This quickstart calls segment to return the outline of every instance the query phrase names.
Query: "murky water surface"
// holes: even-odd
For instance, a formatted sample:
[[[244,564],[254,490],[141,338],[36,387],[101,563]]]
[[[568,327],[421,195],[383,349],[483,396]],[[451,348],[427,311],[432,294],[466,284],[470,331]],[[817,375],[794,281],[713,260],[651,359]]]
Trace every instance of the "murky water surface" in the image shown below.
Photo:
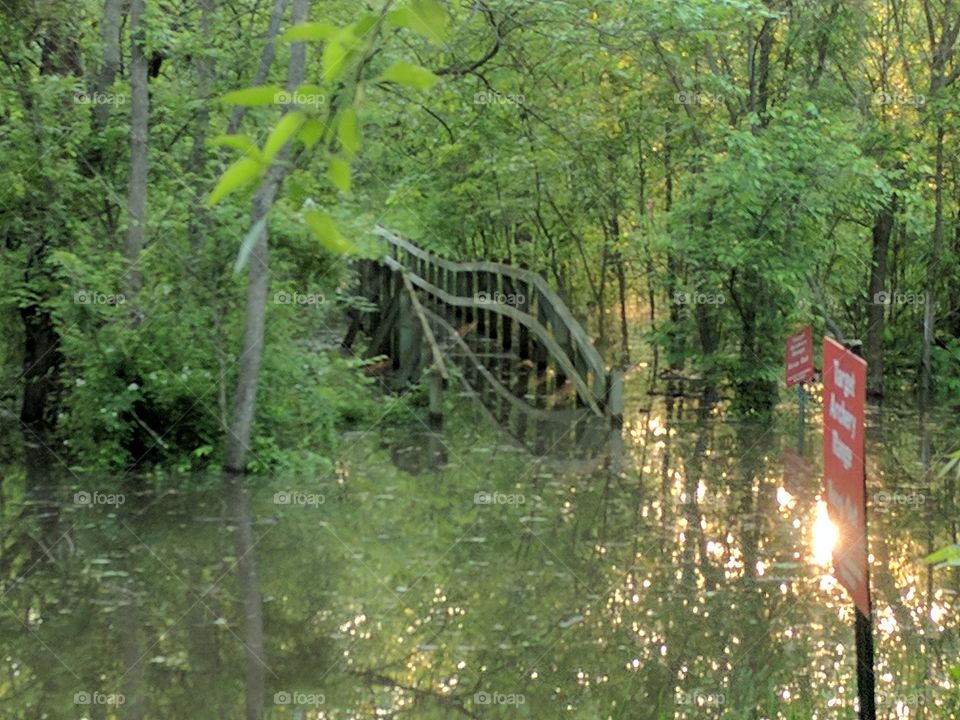
[[[819,419],[814,412],[802,442],[789,404],[774,425],[733,424],[689,398],[647,398],[634,382],[622,444],[601,468],[558,460],[567,438],[551,434],[552,457],[537,458],[511,445],[464,397],[436,438],[414,416],[404,431],[379,427],[345,435],[334,474],[323,478],[267,478],[250,488],[248,506],[263,605],[264,657],[252,659],[245,648],[241,596],[252,589],[238,569],[235,514],[246,510],[217,480],[174,476],[138,489],[73,477],[55,528],[12,523],[4,536],[4,577],[0,607],[0,715],[4,718],[115,718],[141,699],[150,718],[242,718],[245,663],[261,662],[266,669],[267,718],[312,718],[853,718],[856,692],[851,604],[829,573],[830,530],[819,501]],[[948,419],[921,426],[914,415],[873,412],[868,446],[870,537],[875,608],[879,718],[960,718],[957,572],[929,568],[921,558],[951,540],[950,479],[936,474],[938,461],[960,438]],[[7,497],[8,515],[22,499]]]

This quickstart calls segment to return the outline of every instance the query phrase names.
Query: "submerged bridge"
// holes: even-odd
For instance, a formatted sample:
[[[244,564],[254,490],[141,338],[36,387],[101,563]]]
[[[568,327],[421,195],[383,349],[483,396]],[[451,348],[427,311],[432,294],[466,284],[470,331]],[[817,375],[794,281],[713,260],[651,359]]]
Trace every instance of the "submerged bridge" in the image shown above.
[[[560,298],[540,275],[524,269],[496,262],[453,262],[428,252],[379,226],[375,232],[385,245],[382,258],[357,262],[359,294],[371,302],[370,312],[356,312],[345,344],[350,345],[359,330],[370,337],[366,357],[388,356],[397,386],[428,380],[432,423],[441,423],[443,389],[456,380],[465,385],[465,394],[478,399],[485,414],[514,438],[535,452],[587,457],[600,453],[612,430],[619,434],[623,410],[623,373],[608,369],[584,330]]]

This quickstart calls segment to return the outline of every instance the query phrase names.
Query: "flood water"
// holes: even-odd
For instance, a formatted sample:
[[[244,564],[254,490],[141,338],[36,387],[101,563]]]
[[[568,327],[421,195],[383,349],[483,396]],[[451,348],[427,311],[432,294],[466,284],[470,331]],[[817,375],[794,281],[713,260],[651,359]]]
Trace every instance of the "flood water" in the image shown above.
[[[419,415],[343,435],[334,471],[322,477],[275,477],[252,480],[244,507],[216,478],[167,476],[122,486],[96,478],[64,478],[58,523],[44,530],[32,520],[9,526],[3,540],[4,583],[0,597],[0,718],[121,718],[141,701],[149,718],[243,718],[246,663],[259,661],[265,670],[266,718],[614,718],[659,720],[663,718],[854,718],[856,693],[852,604],[829,574],[830,526],[818,512],[820,452],[818,402],[812,402],[802,446],[810,474],[801,470],[796,412],[787,400],[771,425],[736,424],[694,398],[647,397],[643,381],[632,379],[621,446],[603,468],[583,469],[519,449],[480,416],[472,400],[458,397],[439,437],[430,437]],[[957,572],[925,566],[923,556],[952,540],[956,525],[951,480],[934,472],[960,439],[949,421],[930,421],[923,430],[914,414],[873,411],[868,439],[868,491],[879,718],[960,718]],[[263,600],[264,656],[252,659],[246,646],[235,531],[249,511],[255,561]],[[5,485],[7,516],[25,501]]]

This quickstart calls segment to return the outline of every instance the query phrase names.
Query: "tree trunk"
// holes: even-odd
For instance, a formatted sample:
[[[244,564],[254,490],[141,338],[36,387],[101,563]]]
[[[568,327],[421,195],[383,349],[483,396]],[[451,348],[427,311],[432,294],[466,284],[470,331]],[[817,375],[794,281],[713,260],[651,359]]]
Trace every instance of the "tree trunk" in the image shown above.
[[[246,491],[239,481],[245,470],[253,420],[255,416],[256,400],[263,350],[266,305],[269,287],[269,238],[265,224],[255,241],[250,257],[244,333],[238,380],[225,450],[224,467],[229,480],[229,496],[232,513],[237,524],[235,543],[240,576],[246,655],[246,720],[262,720],[265,679],[265,659],[262,608],[262,599],[254,550],[255,542]],[[282,183],[288,152],[286,148],[280,152],[254,196],[251,212],[251,226],[267,216]],[[291,48],[287,85],[290,91],[302,84],[305,72],[305,47],[303,43],[294,43]],[[292,24],[306,21],[308,14],[308,0],[293,0]],[[277,0],[277,7],[281,6],[286,0]]]
[[[946,75],[947,63],[954,55],[960,24],[960,19],[955,12],[947,10],[949,3],[945,4],[945,9],[938,19],[940,24],[940,38],[936,37],[934,28],[935,14],[929,0],[924,0],[923,9],[926,20],[930,45],[930,66],[929,97],[932,101],[930,111],[936,115],[931,119],[935,132],[934,221],[924,294],[923,336],[921,358],[920,404],[922,413],[927,411],[931,400],[932,382],[932,348],[935,337],[937,283],[943,243],[943,217],[944,213],[943,186],[945,178],[944,165],[944,142],[945,134],[944,111],[938,101],[941,95],[958,76],[953,73]]]
[[[275,0],[268,27],[266,41],[262,51],[257,71],[252,86],[263,85],[266,81],[275,53],[276,39],[287,5],[287,0]],[[245,106],[237,106],[232,112],[228,125],[227,134],[236,134],[248,108]]]
[[[618,286],[620,320],[621,340],[621,356],[619,360],[620,367],[624,369],[630,364],[628,320],[627,311],[625,264],[622,252],[618,251],[616,255],[616,270]]]
[[[950,301],[949,315],[947,319],[951,335],[955,338],[960,339],[960,276],[955,272],[951,274],[951,292],[949,293]],[[960,196],[957,196],[955,204],[957,208],[954,219],[953,257],[960,258]],[[960,186],[956,189],[960,190]]]
[[[884,293],[889,242],[893,228],[896,209],[896,197],[892,196],[888,204],[881,209],[876,216],[872,232],[872,259],[869,286],[868,324],[866,342],[866,359],[869,371],[868,382],[868,393],[874,397],[881,397],[883,393],[883,341],[885,312]]]
[[[241,476],[244,472],[255,409],[257,388],[262,357],[266,303],[269,283],[269,242],[267,226],[263,227],[253,246],[249,264],[246,316],[238,382],[226,445],[225,468],[228,473]],[[284,163],[288,154],[286,148],[280,152],[254,196],[251,211],[251,227],[261,221],[270,210],[285,174]],[[305,71],[305,49],[303,43],[296,43],[292,45],[287,85],[291,91],[302,83]],[[306,0],[295,0],[293,6],[293,23],[304,22],[307,15]],[[286,0],[276,0],[280,4]]]
[[[626,368],[629,364],[629,344],[627,311],[625,263],[622,249],[620,245],[620,227],[618,215],[614,213],[610,218],[610,232],[614,245],[612,260],[618,286],[618,297],[621,341],[619,367]]]
[[[944,129],[942,123],[938,123],[936,131],[936,141],[935,156],[936,160],[935,179],[935,210],[934,225],[928,269],[924,292],[924,306],[921,369],[920,406],[923,413],[928,409],[931,398],[932,372],[931,354],[935,331],[935,297],[937,289],[937,279],[943,235],[943,198],[942,187],[944,179]]]
[[[122,0],[104,0],[104,7],[101,28],[101,41],[103,45],[103,54],[100,66],[97,71],[94,85],[97,92],[106,93],[113,84],[120,69],[121,58],[120,53],[120,37],[122,18]],[[96,102],[91,105],[95,130],[101,130],[106,126],[110,110],[110,104],[101,102]]]
[[[128,226],[125,250],[125,257],[128,263],[127,285],[131,296],[136,296],[141,286],[141,273],[137,265],[145,241],[147,193],[149,102],[148,91],[148,62],[145,49],[145,0],[131,0],[130,11],[131,66],[130,71],[131,97],[130,142],[130,166],[127,201],[128,217]]]
[[[197,95],[204,101],[198,110],[194,126],[189,164],[190,172],[200,178],[204,177],[207,168],[208,152],[206,145],[210,115],[208,103],[211,99],[214,87],[214,70],[212,58],[207,49],[203,49],[197,54],[194,64],[197,80]],[[189,217],[187,232],[193,252],[198,255],[210,225],[210,215],[203,202],[195,202]],[[199,33],[202,38],[210,37],[213,32],[213,16],[216,0],[199,0],[200,12]]]
[[[195,56],[194,67],[197,78],[197,95],[204,101],[197,112],[193,135],[189,167],[191,171],[200,174],[206,166],[207,154],[206,143],[210,113],[208,103],[213,90],[214,70],[210,53],[202,50]],[[214,31],[213,24],[213,16],[215,5],[215,0],[199,0],[200,15],[199,30],[200,38],[209,38]]]
[[[667,363],[671,371],[679,371],[683,364],[681,359],[684,343],[679,327],[680,321],[680,306],[677,300],[677,281],[680,277],[681,269],[679,259],[671,243],[666,252],[667,280],[666,278],[667,302],[670,322],[667,343]],[[671,230],[670,221],[673,199],[673,175],[671,143],[672,126],[667,124],[664,131],[663,154],[664,178],[664,213],[667,223],[665,230],[669,234]]]
[[[19,309],[24,330],[23,379],[24,386],[20,416],[26,468],[26,493],[35,513],[41,518],[50,538],[56,531],[58,512],[55,489],[54,470],[58,462],[52,449],[58,409],[59,376],[63,358],[60,351],[60,340],[49,312],[41,304],[31,304]]]
[[[60,374],[64,359],[61,353],[61,341],[51,312],[47,306],[44,291],[38,291],[39,297],[22,305],[19,310],[23,331],[22,380],[23,386],[20,416],[26,479],[25,495],[29,504],[27,511],[41,518],[45,538],[55,542],[59,537],[59,508],[54,471],[61,462],[53,449],[59,408]],[[74,38],[68,33],[63,37],[64,28],[54,23],[42,41],[41,76],[81,76],[80,53]],[[47,260],[52,249],[48,242],[48,237],[62,237],[68,233],[68,228],[54,228],[34,239],[28,250],[23,277],[24,287],[57,288]],[[30,123],[39,163],[47,153],[38,105],[32,94],[34,88],[29,74],[24,70],[17,80],[27,119]],[[57,202],[57,188],[50,178],[43,178],[42,189],[47,203]],[[4,62],[10,69],[10,63],[5,54]]]

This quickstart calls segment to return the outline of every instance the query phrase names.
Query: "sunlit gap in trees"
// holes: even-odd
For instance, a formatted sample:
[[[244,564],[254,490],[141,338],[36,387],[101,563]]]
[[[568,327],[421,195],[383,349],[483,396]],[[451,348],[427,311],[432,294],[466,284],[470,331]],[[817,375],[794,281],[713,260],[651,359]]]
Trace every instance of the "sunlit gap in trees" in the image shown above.
[[[811,547],[813,562],[819,566],[829,566],[832,559],[832,552],[838,537],[838,530],[836,526],[830,519],[825,501],[817,500],[816,517],[813,525],[811,537]]]

